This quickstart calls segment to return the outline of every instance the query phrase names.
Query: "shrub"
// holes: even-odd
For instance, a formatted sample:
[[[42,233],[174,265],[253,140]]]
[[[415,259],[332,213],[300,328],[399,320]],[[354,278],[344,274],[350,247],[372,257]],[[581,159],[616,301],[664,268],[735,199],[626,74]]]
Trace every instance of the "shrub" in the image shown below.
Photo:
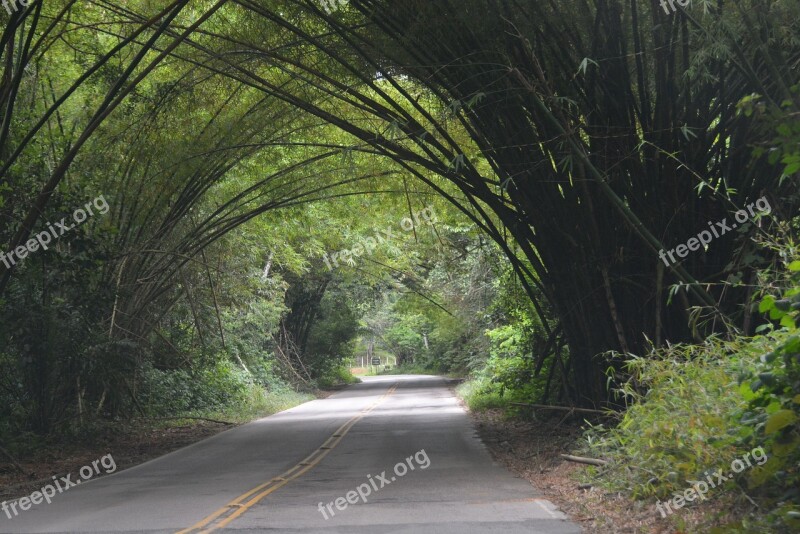
[[[193,411],[214,410],[229,407],[246,405],[252,397],[254,388],[262,389],[255,383],[252,376],[230,362],[220,361],[212,365],[201,369],[193,373],[186,370],[160,370],[146,364],[142,372],[142,388],[140,394],[140,401],[150,415],[173,415]]]
[[[467,404],[474,410],[482,410],[492,408],[504,408],[516,412],[513,403],[529,403],[536,402],[544,395],[548,366],[535,376],[535,361],[529,352],[530,341],[527,327],[522,324],[512,324],[499,327],[487,332],[490,343],[490,355],[482,369],[475,373],[474,378],[463,390]]]
[[[611,460],[612,467],[606,471],[605,483],[613,489],[629,492],[635,497],[662,497],[691,485],[688,481],[705,479],[703,473],[720,468],[727,471],[731,460],[742,454],[735,411],[744,407],[746,402],[739,391],[737,378],[752,367],[752,359],[759,349],[743,341],[725,342],[712,338],[701,345],[681,345],[654,352],[646,358],[632,358],[625,366],[631,378],[620,391],[629,406],[616,427],[593,426],[586,434],[588,454]]]
[[[784,327],[779,331],[767,337],[774,341],[760,351],[750,372],[741,376],[739,389],[748,406],[740,413],[741,428],[739,433],[744,443],[761,445],[767,452],[769,459],[762,470],[758,470],[749,477],[749,486],[760,491],[772,509],[767,519],[770,523],[789,530],[800,530],[800,331],[796,324],[800,308],[800,261],[791,261],[788,266],[789,273],[783,283],[790,287],[786,291],[766,295],[759,305],[759,312],[768,313],[771,320],[778,321]]]
[[[351,374],[350,370],[343,366],[339,366],[330,370],[323,376],[317,379],[318,388],[325,389],[340,385],[358,383],[359,379]]]
[[[488,390],[483,380],[479,379],[473,379],[460,384],[456,389],[457,394],[462,398],[471,411],[483,411],[489,409],[507,407],[508,401],[501,396],[497,391]]]
[[[712,338],[699,345],[676,346],[654,352],[646,358],[634,358],[626,364],[631,378],[619,392],[630,405],[615,428],[596,426],[587,430],[585,447],[590,455],[603,457],[611,461],[600,483],[615,490],[628,492],[635,497],[665,497],[703,479],[706,472],[730,472],[731,461],[756,448],[762,448],[767,458],[764,464],[744,470],[726,484],[729,489],[739,485],[769,513],[747,517],[725,527],[728,532],[778,532],[797,531],[800,526],[800,332],[795,323],[800,309],[800,260],[789,264],[788,290],[773,289],[761,302],[759,310],[783,328],[773,331],[774,322],[758,327],[763,334],[752,337],[739,336],[728,342]]]

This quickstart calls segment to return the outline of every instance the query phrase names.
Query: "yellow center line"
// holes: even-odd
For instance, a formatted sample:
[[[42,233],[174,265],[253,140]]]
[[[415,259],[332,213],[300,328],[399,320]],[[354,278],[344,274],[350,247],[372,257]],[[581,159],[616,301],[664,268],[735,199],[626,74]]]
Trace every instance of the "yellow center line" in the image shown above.
[[[318,464],[331,450],[335,448],[354,425],[373,410],[397,389],[398,384],[394,384],[381,397],[343,424],[319,447],[303,460],[282,474],[261,484],[241,495],[192,526],[178,532],[177,534],[202,533],[209,533],[224,527],[241,515],[268,495],[304,474]]]

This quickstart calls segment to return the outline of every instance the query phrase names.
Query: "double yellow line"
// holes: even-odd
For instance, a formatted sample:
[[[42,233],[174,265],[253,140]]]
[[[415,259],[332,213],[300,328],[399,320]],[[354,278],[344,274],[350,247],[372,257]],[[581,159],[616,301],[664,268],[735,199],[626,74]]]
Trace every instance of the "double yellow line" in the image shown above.
[[[373,410],[397,389],[398,384],[394,384],[386,393],[338,428],[321,446],[300,462],[282,474],[252,489],[236,498],[226,505],[190,527],[180,531],[176,534],[207,533],[223,528],[271,493],[275,491],[304,474],[318,464],[331,450],[335,448],[354,425]]]

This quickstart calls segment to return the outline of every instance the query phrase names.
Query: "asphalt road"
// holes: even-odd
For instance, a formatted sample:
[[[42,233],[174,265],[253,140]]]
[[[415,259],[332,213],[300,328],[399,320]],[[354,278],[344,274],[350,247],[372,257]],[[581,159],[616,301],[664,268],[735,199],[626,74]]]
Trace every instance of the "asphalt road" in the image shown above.
[[[364,378],[364,382],[333,395],[236,428],[144,464],[79,484],[10,518],[0,511],[0,532],[210,532],[215,531],[325,533],[456,533],[577,533],[581,531],[527,483],[493,462],[466,415],[441,377],[401,375]]]

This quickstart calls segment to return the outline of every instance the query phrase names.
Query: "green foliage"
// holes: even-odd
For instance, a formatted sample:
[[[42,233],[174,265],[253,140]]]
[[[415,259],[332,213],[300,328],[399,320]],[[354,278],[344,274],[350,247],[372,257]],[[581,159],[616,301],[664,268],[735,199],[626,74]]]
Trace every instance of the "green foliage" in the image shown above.
[[[389,349],[397,358],[400,365],[407,362],[414,362],[417,356],[424,354],[423,332],[430,329],[425,317],[420,314],[406,314],[398,315],[397,321],[388,328],[382,337],[386,342]]]
[[[483,411],[496,408],[508,408],[508,399],[503,397],[497,390],[488,390],[485,381],[480,379],[467,380],[456,388],[456,392],[464,401],[471,411]]]
[[[308,364],[312,377],[324,381],[340,376],[343,361],[352,355],[353,349],[353,341],[358,330],[358,318],[349,301],[340,291],[326,293],[321,302],[318,314],[311,328],[306,349],[305,360]]]
[[[711,338],[701,345],[680,345],[652,353],[646,358],[633,358],[624,367],[631,377],[619,391],[629,406],[616,426],[607,428],[602,425],[591,427],[587,434],[586,446],[590,455],[611,460],[612,466],[604,476],[604,482],[616,490],[625,491],[636,497],[664,497],[691,485],[690,480],[702,480],[704,471],[711,472],[718,468],[727,471],[730,461],[743,453],[734,410],[744,408],[745,402],[738,390],[737,377],[751,368],[754,355],[769,342],[764,338],[755,345],[746,341],[726,342]]]
[[[466,372],[474,363],[485,360],[485,343],[480,343],[482,335],[474,330],[475,325],[463,320],[462,316],[449,316],[442,313],[437,319],[429,337],[430,351],[422,361],[426,366],[439,372],[455,371],[460,372]]]
[[[360,380],[351,373],[349,369],[343,366],[339,366],[331,369],[325,374],[317,379],[317,384],[320,389],[327,389],[338,386],[358,383]]]
[[[491,330],[486,333],[491,342],[490,356],[481,369],[473,373],[474,378],[466,383],[460,392],[471,409],[478,411],[491,408],[504,408],[510,413],[520,412],[512,403],[534,403],[540,400],[544,392],[548,366],[543,367],[545,371],[534,377],[535,360],[530,352],[529,333],[522,324],[516,323],[505,325]]]
[[[377,374],[393,375],[396,374],[417,374],[424,375],[437,372],[436,371],[421,363],[407,362],[398,366],[387,370],[380,370]]]
[[[220,410],[226,407],[246,404],[253,387],[259,387],[248,373],[229,362],[220,361],[212,366],[193,372],[181,369],[173,370],[160,370],[146,364],[141,374],[140,402],[150,415],[175,415],[195,411]]]
[[[759,305],[759,311],[768,315],[771,320],[779,323],[783,327],[771,336],[775,339],[754,361],[754,369],[740,377],[740,392],[748,404],[741,414],[741,438],[745,444],[756,443],[766,449],[769,459],[763,469],[749,478],[750,487],[759,489],[769,497],[771,521],[790,529],[800,529],[800,330],[796,325],[800,307],[800,261],[788,257],[788,272],[779,283],[787,289],[779,293],[765,295]]]
[[[730,472],[731,461],[758,447],[762,448],[768,460],[762,465],[748,468],[716,492],[742,488],[766,510],[762,515],[746,518],[727,527],[731,531],[766,531],[783,532],[797,529],[800,506],[800,341],[800,331],[795,325],[800,303],[800,262],[787,257],[789,273],[769,286],[786,288],[766,295],[758,307],[772,322],[759,329],[768,333],[751,337],[737,337],[729,342],[711,337],[701,345],[680,345],[653,352],[646,358],[632,358],[625,366],[630,378],[618,392],[630,406],[614,427],[594,426],[587,431],[585,449],[589,455],[610,460],[612,466],[603,472],[601,483],[614,490],[627,492],[638,498],[665,497],[691,486],[693,481],[704,480],[704,474],[716,471]]]
[[[496,390],[502,398],[506,396],[514,402],[531,402],[542,394],[544,378],[540,375],[535,381],[533,376],[534,362],[530,349],[528,336],[523,327],[518,324],[513,324],[496,328],[487,332],[492,344],[489,357],[485,366],[478,375],[486,385],[487,391]]]
[[[491,307],[495,314],[494,321],[498,325],[485,331],[485,337],[488,341],[488,358],[475,359],[473,373],[474,380],[470,382],[467,403],[475,409],[504,407],[511,412],[520,411],[510,403],[539,403],[544,397],[551,365],[554,365],[552,357],[547,358],[536,374],[536,360],[540,355],[535,353],[537,339],[543,339],[544,333],[540,320],[536,315],[530,301],[520,287],[511,269],[506,268],[496,284],[496,291]],[[558,386],[558,379],[551,380],[551,387]]]
[[[179,417],[183,415],[194,416],[222,417],[237,422],[246,422],[253,418],[273,414],[314,398],[310,395],[297,393],[273,375],[267,359],[250,366],[251,374],[227,361],[220,361],[211,366],[193,371],[179,369],[159,370],[146,363],[140,371],[139,398],[146,415],[156,417],[160,416]]]
[[[764,98],[757,94],[753,94],[742,98],[737,106],[738,110],[747,117],[753,116],[757,119],[756,124],[766,130],[767,144],[769,148],[763,147],[757,147],[753,152],[754,157],[758,158],[767,155],[767,159],[770,164],[779,166],[782,170],[779,185],[783,184],[786,179],[796,176],[800,173],[800,116],[796,111],[799,104],[791,99],[786,99],[777,106],[771,106],[766,103]],[[800,85],[796,85],[790,88],[792,98],[800,102]],[[796,194],[796,189],[790,193]]]

